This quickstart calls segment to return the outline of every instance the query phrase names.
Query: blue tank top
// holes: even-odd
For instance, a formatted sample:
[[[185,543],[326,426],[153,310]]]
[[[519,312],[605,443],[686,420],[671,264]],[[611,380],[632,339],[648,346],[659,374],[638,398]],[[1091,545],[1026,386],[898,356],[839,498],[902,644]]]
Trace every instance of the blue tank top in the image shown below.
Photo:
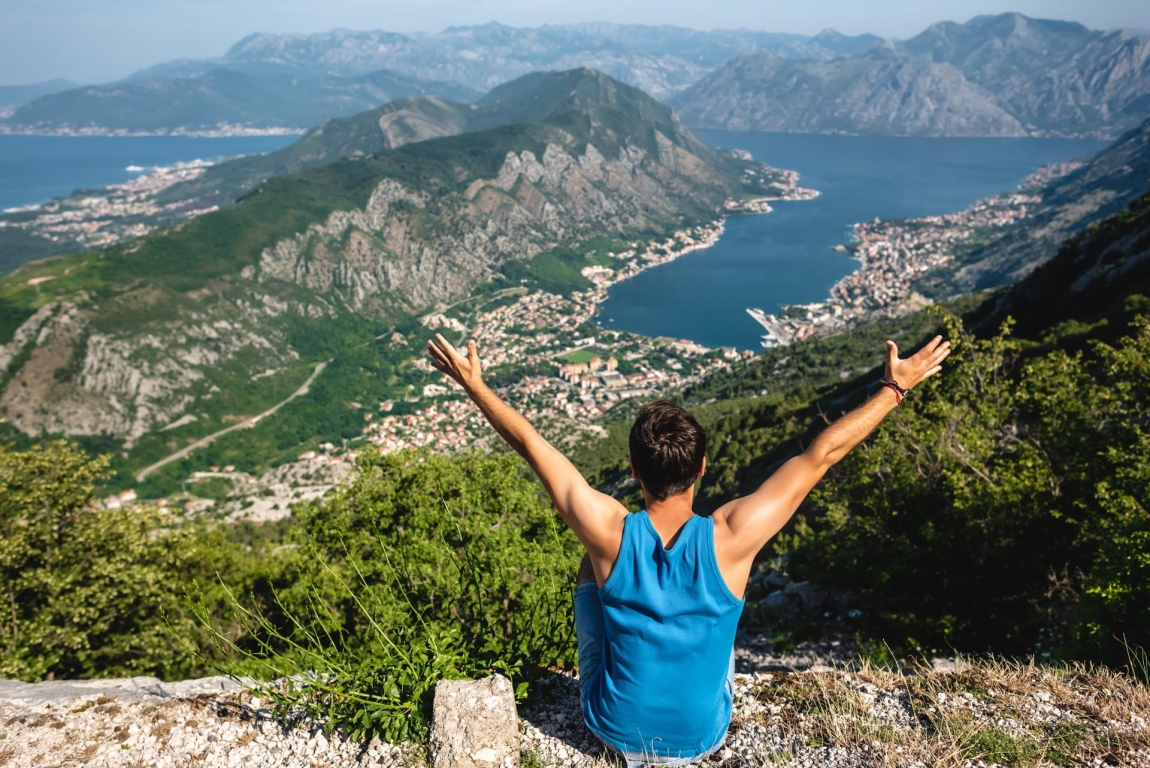
[[[714,523],[710,517],[693,516],[683,526],[673,546],[667,551],[645,510],[627,517],[618,558],[600,593],[604,620],[603,663],[594,688],[583,700],[585,723],[604,741],[622,751],[666,757],[693,757],[711,750],[723,739],[731,721],[732,699],[726,685],[736,629],[744,601],[735,597],[722,578],[714,552]]]

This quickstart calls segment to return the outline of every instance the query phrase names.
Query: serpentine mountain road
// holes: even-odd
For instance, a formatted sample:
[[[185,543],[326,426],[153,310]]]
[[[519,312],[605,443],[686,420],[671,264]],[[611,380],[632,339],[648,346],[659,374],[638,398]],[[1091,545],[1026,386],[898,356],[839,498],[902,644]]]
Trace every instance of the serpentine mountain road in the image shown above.
[[[273,414],[282,407],[298,397],[308,393],[310,385],[331,360],[318,363],[313,372],[301,386],[287,398],[262,413],[202,438],[175,452],[140,471],[136,476],[137,482],[142,482],[146,479],[147,475],[166,464],[184,457],[194,450],[206,446],[219,437],[236,430],[253,426],[262,419]]]

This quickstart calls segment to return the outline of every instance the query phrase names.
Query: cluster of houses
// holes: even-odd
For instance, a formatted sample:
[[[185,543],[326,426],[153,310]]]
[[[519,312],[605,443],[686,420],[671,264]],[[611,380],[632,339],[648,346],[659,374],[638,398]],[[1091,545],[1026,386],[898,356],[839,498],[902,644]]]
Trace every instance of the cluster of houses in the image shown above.
[[[602,385],[607,387],[622,388],[627,386],[627,380],[617,372],[618,361],[613,355],[604,360],[599,356],[595,356],[586,362],[568,363],[559,365],[559,378],[570,383],[585,389]]]

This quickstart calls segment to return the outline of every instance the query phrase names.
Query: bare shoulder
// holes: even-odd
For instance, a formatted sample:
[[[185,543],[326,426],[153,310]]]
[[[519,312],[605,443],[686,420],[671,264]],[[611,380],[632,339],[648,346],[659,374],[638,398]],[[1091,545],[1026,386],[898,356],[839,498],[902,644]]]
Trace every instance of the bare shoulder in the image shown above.
[[[736,534],[731,525],[730,516],[738,499],[724,505],[711,514],[711,518],[713,522],[713,534],[716,547],[716,551],[728,545],[736,539]]]
[[[564,516],[575,533],[593,557],[617,553],[628,511],[624,505],[613,497],[588,486],[585,492],[578,495],[572,502],[569,514]]]

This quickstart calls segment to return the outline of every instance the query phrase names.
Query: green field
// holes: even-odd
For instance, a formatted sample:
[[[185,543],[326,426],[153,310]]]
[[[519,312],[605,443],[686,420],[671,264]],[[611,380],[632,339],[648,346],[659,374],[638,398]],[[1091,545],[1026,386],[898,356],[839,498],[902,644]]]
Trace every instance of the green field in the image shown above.
[[[563,355],[558,358],[561,362],[573,364],[586,363],[590,362],[595,357],[605,358],[610,354],[605,350],[593,346],[572,351]]]

